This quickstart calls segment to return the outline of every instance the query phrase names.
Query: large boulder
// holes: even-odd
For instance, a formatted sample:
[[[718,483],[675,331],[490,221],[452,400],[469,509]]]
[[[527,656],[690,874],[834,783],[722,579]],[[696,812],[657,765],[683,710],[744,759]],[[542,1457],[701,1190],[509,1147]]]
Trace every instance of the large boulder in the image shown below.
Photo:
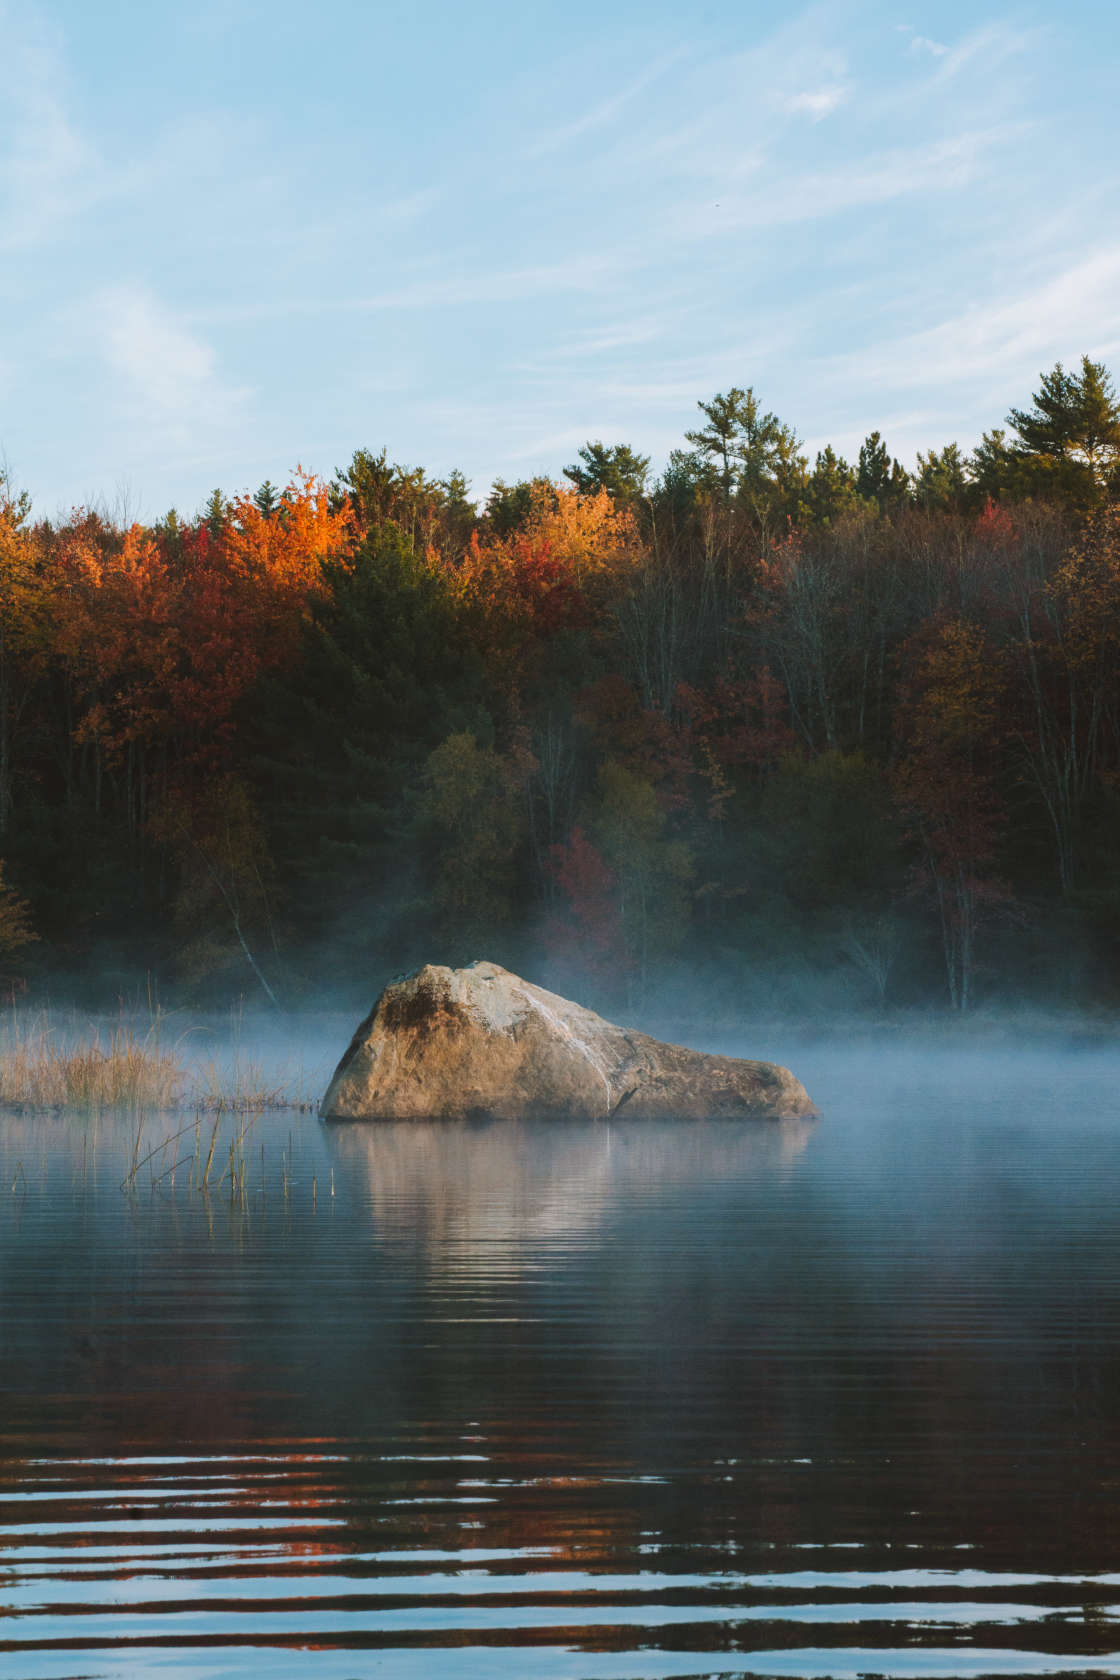
[[[800,1082],[783,1066],[691,1051],[609,1023],[589,1010],[535,986],[492,963],[480,962],[460,971],[430,964],[386,988],[341,1060],[322,1103],[321,1114],[326,1120],[369,1120],[549,1117],[576,1119],[702,1119],[752,1117],[771,1119],[810,1117],[817,1112]]]

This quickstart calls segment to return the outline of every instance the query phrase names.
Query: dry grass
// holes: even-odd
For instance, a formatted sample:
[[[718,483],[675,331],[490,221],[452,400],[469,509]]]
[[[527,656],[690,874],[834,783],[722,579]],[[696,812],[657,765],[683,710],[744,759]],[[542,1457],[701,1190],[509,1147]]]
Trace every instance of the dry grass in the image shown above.
[[[166,1043],[167,1020],[153,1013],[146,1030],[138,1030],[129,1022],[60,1026],[45,1012],[31,1016],[14,1009],[0,1028],[0,1107],[48,1110],[66,1108],[90,1113],[108,1109],[143,1111],[182,1109],[249,1114],[272,1108],[310,1109],[314,1104],[304,1095],[301,1080],[294,1096],[292,1082],[269,1077],[258,1063],[246,1059],[236,1045],[231,1058],[204,1060],[186,1053],[189,1033]]]
[[[230,1067],[224,1068],[212,1061],[192,1067],[191,1103],[197,1109],[214,1112],[256,1113],[267,1109],[311,1106],[292,1098],[288,1084],[277,1084],[267,1076],[258,1063],[244,1061],[238,1054]]]
[[[95,1027],[84,1037],[68,1039],[54,1031],[44,1015],[27,1022],[14,1015],[0,1034],[0,1105],[46,1109],[67,1107],[88,1111],[110,1108],[171,1108],[181,1101],[186,1081],[185,1069],[175,1052],[162,1047],[156,1034],[137,1037],[130,1026],[120,1024],[104,1035]]]

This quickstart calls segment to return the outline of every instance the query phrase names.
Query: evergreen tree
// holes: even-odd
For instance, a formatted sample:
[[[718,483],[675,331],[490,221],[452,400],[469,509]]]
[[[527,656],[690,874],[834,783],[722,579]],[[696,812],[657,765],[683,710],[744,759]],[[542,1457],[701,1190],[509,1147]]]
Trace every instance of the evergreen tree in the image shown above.
[[[500,538],[506,537],[523,528],[532,520],[543,502],[555,506],[555,490],[551,480],[541,475],[529,480],[521,480],[509,486],[500,478],[495,480],[486,503],[485,517],[493,535]]]
[[[902,505],[907,497],[910,478],[897,459],[893,459],[877,430],[867,436],[860,448],[856,479],[856,490],[861,497],[876,504],[881,512],[893,511]]]
[[[734,386],[730,391],[698,404],[708,424],[684,435],[717,471],[719,484],[727,500],[736,492],[753,502],[774,483],[783,468],[795,458],[798,445],[795,434],[772,413],[763,412],[751,386],[744,391]]]
[[[858,506],[855,475],[851,467],[830,445],[817,454],[812,474],[808,478],[802,500],[802,507],[813,524],[832,524],[839,518],[854,511]]]
[[[325,592],[312,606],[300,664],[283,679],[264,684],[255,695],[246,729],[256,746],[255,772],[278,866],[289,886],[289,920],[297,944],[313,945],[339,933],[338,919],[348,908],[354,914],[341,924],[343,944],[360,948],[369,943],[372,928],[410,892],[409,799],[424,760],[455,729],[473,728],[482,740],[493,732],[479,698],[479,662],[464,638],[445,575],[422,557],[392,524],[368,536],[352,559],[324,566]]]
[[[1066,372],[1059,361],[1049,373],[1041,376],[1041,385],[1029,410],[1012,409],[1007,420],[1017,433],[1019,449],[1026,455],[1082,464],[1098,484],[1105,484],[1120,462],[1120,408],[1110,376],[1103,363],[1096,363],[1083,355],[1080,375]]]
[[[926,509],[957,509],[964,503],[968,487],[965,462],[958,446],[954,441],[939,451],[931,449],[926,455],[919,451],[917,455],[918,470],[913,485],[915,500]]]
[[[578,452],[579,461],[563,468],[563,473],[582,495],[604,490],[617,502],[633,502],[642,496],[649,467],[649,457],[639,455],[623,444],[608,446],[597,440],[581,447]]]
[[[202,518],[211,536],[216,539],[221,535],[229,513],[229,505],[219,488],[215,489],[206,503]]]

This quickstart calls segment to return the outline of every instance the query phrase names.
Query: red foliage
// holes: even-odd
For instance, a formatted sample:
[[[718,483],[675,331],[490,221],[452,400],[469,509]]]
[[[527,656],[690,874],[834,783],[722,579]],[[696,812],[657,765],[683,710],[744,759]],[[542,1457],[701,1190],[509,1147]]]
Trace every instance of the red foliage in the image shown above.
[[[678,687],[677,698],[694,736],[703,741],[720,767],[742,766],[760,770],[772,767],[795,748],[795,737],[787,721],[787,703],[784,688],[765,666],[750,680],[719,679],[709,690],[699,690],[683,684]]]
[[[616,895],[616,877],[581,827],[575,826],[567,844],[551,847],[550,871],[568,899],[568,915],[550,917],[544,931],[545,943],[552,956],[565,964],[599,978],[616,977],[629,966]]]
[[[975,520],[975,532],[983,543],[992,548],[1011,546],[1020,539],[1015,522],[1010,513],[988,495],[983,509]]]

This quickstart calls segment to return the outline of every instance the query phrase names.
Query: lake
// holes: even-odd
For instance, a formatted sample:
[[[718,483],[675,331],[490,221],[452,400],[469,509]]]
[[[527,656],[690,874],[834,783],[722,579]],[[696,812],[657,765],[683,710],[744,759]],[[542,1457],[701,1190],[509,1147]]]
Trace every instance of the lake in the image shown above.
[[[143,1160],[185,1117],[111,1117],[0,1116],[0,1674],[23,1680],[219,1677],[555,1680],[1120,1672],[1120,1054],[1028,1044],[934,1050],[868,1043],[757,1047],[793,1066],[823,1110],[819,1123],[324,1126],[310,1113],[221,1121],[207,1190],[198,1189],[194,1130]],[[205,1156],[214,1120],[203,1116],[197,1149]]]

